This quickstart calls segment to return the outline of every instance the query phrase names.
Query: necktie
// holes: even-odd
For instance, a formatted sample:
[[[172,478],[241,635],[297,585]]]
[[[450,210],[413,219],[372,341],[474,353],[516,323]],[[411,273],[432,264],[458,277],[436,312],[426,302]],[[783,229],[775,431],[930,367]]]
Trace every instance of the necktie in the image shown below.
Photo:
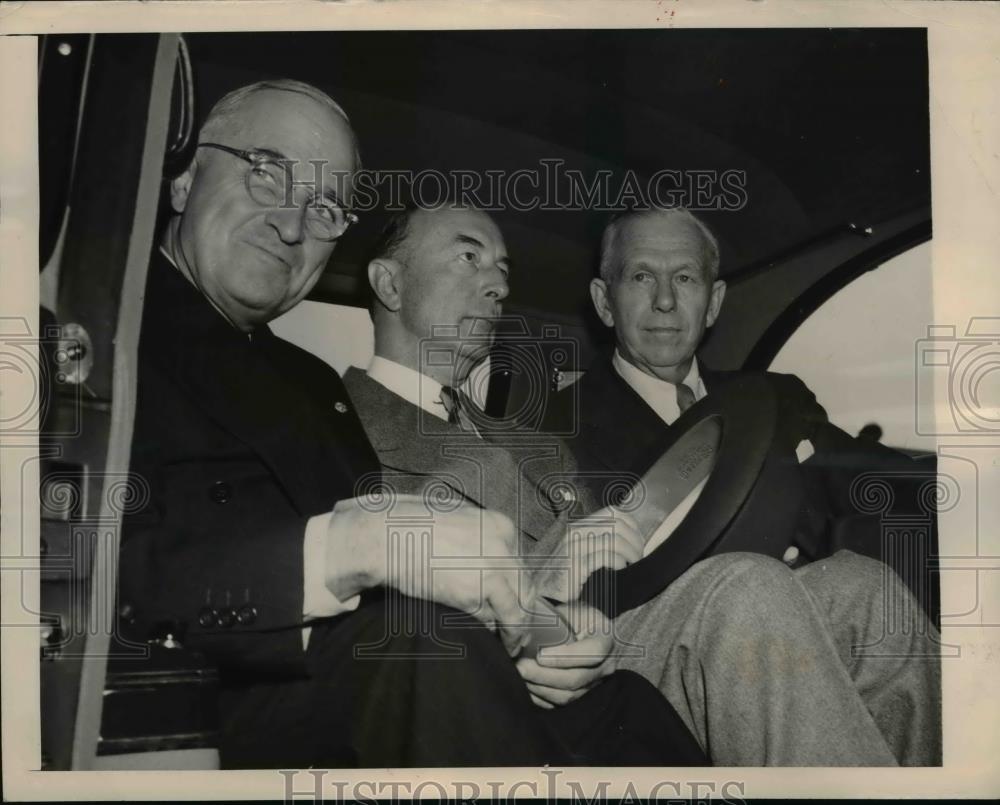
[[[688,409],[695,401],[695,395],[691,388],[682,383],[676,385],[678,410],[682,413]]]
[[[476,428],[473,419],[470,415],[470,408],[473,404],[462,391],[448,386],[441,386],[441,401],[448,415],[448,423],[460,426],[461,430],[476,432]]]

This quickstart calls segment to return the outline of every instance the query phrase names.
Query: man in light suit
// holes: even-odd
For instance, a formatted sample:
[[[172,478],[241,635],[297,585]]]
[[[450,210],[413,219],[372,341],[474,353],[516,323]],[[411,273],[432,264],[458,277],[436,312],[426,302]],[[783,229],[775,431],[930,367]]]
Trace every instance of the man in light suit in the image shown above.
[[[753,554],[729,554],[700,562],[651,603],[620,616],[610,631],[596,613],[580,604],[568,607],[575,613],[579,639],[563,647],[544,649],[537,658],[520,657],[518,667],[539,707],[557,708],[578,699],[615,668],[632,668],[658,685],[715,763],[741,765],[886,765],[923,760],[920,749],[887,745],[882,729],[910,742],[925,724],[895,699],[874,717],[866,705],[881,698],[893,699],[906,685],[889,690],[878,668],[869,664],[855,681],[846,668],[812,599],[784,564]],[[415,212],[396,218],[368,267],[374,295],[375,357],[366,374],[353,368],[344,378],[384,467],[405,473],[416,486],[443,483],[459,494],[482,504],[492,493],[480,480],[494,473],[476,466],[455,473],[454,450],[488,435],[489,422],[469,412],[468,400],[455,407],[456,392],[489,343],[475,327],[499,313],[509,278],[501,236],[485,215],[471,211]],[[635,533],[627,519],[620,517],[606,539],[615,566],[640,559]],[[534,544],[530,515],[519,517],[517,508],[510,514],[527,534],[527,547],[573,557],[572,536]],[[856,582],[868,598],[846,595],[852,605],[875,606],[872,567],[867,565]],[[442,345],[435,328],[450,332],[449,359],[437,370],[422,350]],[[519,500],[552,502],[544,489],[534,496],[493,495],[492,504],[504,511]],[[538,437],[529,442],[536,449],[545,444],[560,455],[566,447],[557,439]],[[698,313],[703,327],[706,308],[722,301],[710,291]],[[471,237],[455,222],[471,222],[488,236]],[[585,485],[579,487],[584,509],[596,500]],[[509,470],[520,485],[531,483],[530,474]],[[862,700],[858,685],[868,688],[869,700]]]
[[[363,492],[378,481],[379,466],[338,375],[323,362],[271,334],[267,323],[308,295],[350,222],[351,182],[360,165],[354,134],[343,110],[322,91],[300,82],[279,79],[237,89],[219,101],[203,124],[192,163],[170,184],[171,218],[151,261],[143,310],[131,472],[146,483],[135,511],[123,522],[119,611],[124,632],[141,643],[165,627],[188,648],[202,651],[222,672],[220,760],[229,768],[665,763],[672,759],[655,740],[628,732],[638,714],[663,702],[647,681],[628,673],[566,717],[540,719],[508,657],[525,635],[517,578],[516,532],[506,516],[466,505],[435,513],[434,560],[455,558],[473,566],[473,579],[441,573],[430,583],[423,561],[390,561],[390,547],[412,539],[412,532],[390,533],[385,513]],[[390,589],[435,628],[392,631],[382,597]],[[424,499],[399,495],[392,514],[410,522],[427,516]]]
[[[530,555],[546,557],[563,547],[568,532],[566,487],[546,484],[546,478],[562,479],[572,472],[570,454],[549,439],[512,442],[487,431],[492,423],[480,415],[461,389],[471,369],[484,358],[492,341],[492,327],[507,294],[510,265],[501,233],[489,216],[475,210],[446,208],[432,211],[414,210],[395,217],[386,229],[368,269],[374,294],[375,356],[366,371],[351,367],[343,379],[382,465],[383,483],[395,494],[419,494],[445,508],[464,501],[512,518],[521,536],[521,554],[530,568]],[[705,762],[704,756],[666,701],[659,699],[644,715],[669,743],[661,749],[676,763]],[[580,556],[581,565],[621,567],[639,555],[637,544],[623,544],[615,556],[602,556],[598,550]],[[615,670],[607,666],[580,685],[579,694],[595,689]],[[566,607],[566,615],[581,632],[594,620],[577,608]],[[576,649],[588,664],[594,650],[583,640]],[[551,711],[551,705],[531,692],[536,702]],[[558,584],[565,584],[564,574],[552,573]],[[581,554],[588,546],[577,540]]]

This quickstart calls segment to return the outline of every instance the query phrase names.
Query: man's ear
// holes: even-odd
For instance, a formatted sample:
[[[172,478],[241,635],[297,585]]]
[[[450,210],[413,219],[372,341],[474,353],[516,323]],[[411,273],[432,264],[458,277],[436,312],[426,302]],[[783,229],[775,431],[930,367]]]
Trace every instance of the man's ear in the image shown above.
[[[390,311],[395,312],[399,310],[401,306],[400,291],[398,285],[398,281],[401,265],[398,261],[392,258],[378,258],[369,262],[368,269],[369,283],[378,301]]]
[[[171,205],[174,211],[179,214],[183,212],[186,206],[197,169],[197,161],[193,159],[185,171],[171,181],[170,186],[170,195]]]
[[[593,304],[598,315],[603,323],[609,327],[614,327],[614,320],[609,297],[610,291],[604,280],[595,277],[590,284],[590,291]]]
[[[711,292],[711,296],[706,314],[706,328],[713,326],[720,312],[726,289],[726,283],[722,280],[716,280],[713,284]]]

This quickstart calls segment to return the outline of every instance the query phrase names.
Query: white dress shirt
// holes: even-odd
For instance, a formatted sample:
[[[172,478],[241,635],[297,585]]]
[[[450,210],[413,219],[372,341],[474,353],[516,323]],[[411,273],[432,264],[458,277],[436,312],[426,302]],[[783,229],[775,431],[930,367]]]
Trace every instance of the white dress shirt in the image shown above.
[[[377,355],[372,358],[367,370],[367,375],[393,393],[410,403],[444,421],[448,421],[448,412],[441,398],[442,384],[435,380],[410,368],[389,359]]]
[[[647,374],[626,360],[616,348],[613,359],[613,366],[618,373],[660,417],[666,424],[670,425],[679,418],[681,412],[678,405],[676,385]],[[682,383],[693,392],[695,402],[702,399],[708,394],[700,375],[697,358],[692,358],[692,364]]]
[[[389,359],[375,355],[367,370],[368,376],[405,401],[444,421],[448,421],[449,417],[448,411],[442,399],[442,384],[424,374]],[[463,415],[461,428],[481,438],[480,433],[467,415]],[[467,389],[471,382],[468,378],[460,389],[471,404],[475,405]]]

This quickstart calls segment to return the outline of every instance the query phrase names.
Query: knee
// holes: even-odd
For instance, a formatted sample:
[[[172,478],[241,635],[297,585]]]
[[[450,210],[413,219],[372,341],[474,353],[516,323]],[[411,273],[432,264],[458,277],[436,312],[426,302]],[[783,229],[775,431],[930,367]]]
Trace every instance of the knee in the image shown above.
[[[704,611],[708,617],[722,624],[729,630],[739,629],[741,625],[775,622],[796,617],[808,603],[806,593],[797,581],[793,572],[782,562],[766,555],[749,553],[728,553],[712,557],[703,561],[706,584],[704,588]]]
[[[783,562],[763,554],[737,552],[721,554],[709,558],[700,563],[709,583],[717,596],[724,598],[730,596],[751,597],[782,590],[794,584],[794,574]]]
[[[881,561],[846,550],[841,550],[832,556],[815,561],[800,570],[802,582],[818,595],[825,592],[856,603],[881,601],[885,594],[896,595],[903,584],[890,567]]]
[[[500,639],[480,621],[471,615],[440,604],[403,595],[387,595],[380,601],[374,601],[359,609],[355,615],[363,618],[365,622],[362,637],[367,638],[375,656],[380,652],[389,656],[422,658],[430,660],[463,659],[482,657],[494,657],[497,651],[504,653]]]

